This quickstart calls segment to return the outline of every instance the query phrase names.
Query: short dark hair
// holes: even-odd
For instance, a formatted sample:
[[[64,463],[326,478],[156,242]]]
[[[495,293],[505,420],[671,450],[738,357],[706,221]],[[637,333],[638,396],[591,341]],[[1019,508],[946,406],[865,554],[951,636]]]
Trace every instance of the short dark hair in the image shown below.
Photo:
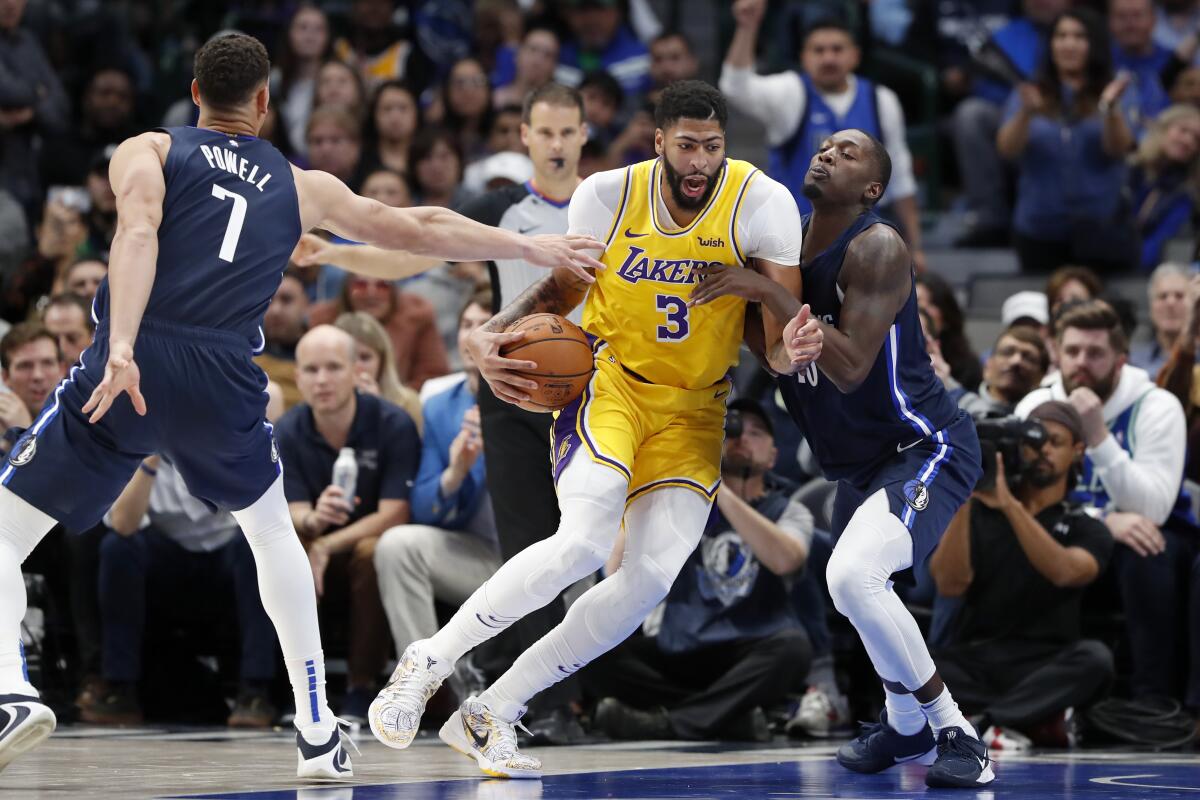
[[[694,48],[689,37],[681,31],[677,29],[667,29],[651,40],[650,45],[652,47],[656,44],[673,39],[678,39],[682,41],[689,52],[694,53]]]
[[[428,158],[438,143],[442,142],[452,149],[459,163],[458,182],[461,182],[465,166],[464,152],[460,139],[451,129],[438,126],[425,126],[416,132],[410,145],[407,160],[407,172],[411,189],[418,194],[425,190],[419,184],[416,167],[419,162]]]
[[[491,287],[486,284],[480,284],[473,292],[470,298],[463,304],[458,317],[458,321],[460,326],[467,309],[473,305],[477,305],[489,312],[495,314],[498,310],[495,306],[495,296]]]
[[[207,104],[217,109],[228,110],[248,102],[259,87],[269,81],[270,63],[266,49],[258,39],[242,33],[230,33],[215,37],[207,42],[196,52],[194,62],[194,74],[201,98]]]
[[[83,313],[86,326],[91,331],[95,331],[95,323],[91,314],[91,307],[86,299],[72,292],[62,292],[51,297],[42,313],[44,319],[45,311],[56,306],[77,308]]]
[[[57,338],[39,321],[33,320],[20,323],[11,328],[0,341],[0,366],[6,371],[11,368],[12,354],[18,349],[40,339],[46,339],[53,344],[60,360],[62,356],[59,350]]]
[[[578,109],[581,121],[584,117],[584,106],[581,94],[576,89],[553,82],[549,82],[531,91],[524,100],[522,111],[522,121],[528,125],[531,120],[532,107],[538,103],[544,103],[552,106],[565,107],[574,107]]]
[[[880,140],[870,133],[861,129],[854,129],[867,138],[869,144],[870,156],[876,168],[876,177],[885,192],[889,184],[892,171],[892,162],[886,147]],[[877,204],[879,198],[875,200]],[[883,191],[880,196],[882,199]]]
[[[587,73],[583,78],[579,86],[580,93],[586,88],[592,87],[598,90],[604,95],[619,109],[624,101],[624,92],[619,82],[608,72],[602,69],[598,69]]]
[[[1069,328],[1084,330],[1103,330],[1108,332],[1110,345],[1119,353],[1129,353],[1128,337],[1121,323],[1120,317],[1109,303],[1098,299],[1075,302],[1064,308],[1056,321],[1055,332],[1056,340],[1061,344],[1065,331]]]
[[[1057,298],[1067,283],[1074,281],[1079,283],[1086,287],[1093,298],[1100,296],[1104,290],[1103,282],[1099,275],[1089,267],[1077,265],[1065,265],[1052,272],[1047,281],[1045,292],[1049,305],[1053,307]]]
[[[664,89],[655,110],[655,126],[664,130],[682,119],[707,120],[715,119],[722,131],[725,130],[728,118],[728,109],[726,101],[722,93],[704,81],[688,79],[673,82]]]
[[[1037,328],[1026,324],[1016,324],[1003,331],[997,338],[993,350],[998,349],[1001,341],[1005,338],[1012,338],[1021,343],[1032,346],[1038,351],[1039,365],[1043,374],[1050,368],[1050,356],[1044,340]]]
[[[802,47],[806,46],[810,37],[817,32],[831,30],[841,32],[850,38],[853,43],[857,44],[857,39],[854,31],[847,23],[842,20],[835,18],[825,18],[816,21],[807,28],[804,33],[801,45]]]

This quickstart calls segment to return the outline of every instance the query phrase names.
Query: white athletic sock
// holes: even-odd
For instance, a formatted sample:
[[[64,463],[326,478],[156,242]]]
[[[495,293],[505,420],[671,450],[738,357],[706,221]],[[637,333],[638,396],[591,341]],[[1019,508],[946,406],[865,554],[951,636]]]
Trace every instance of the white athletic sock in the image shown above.
[[[29,681],[21,638],[21,625],[27,606],[24,578],[21,572],[21,565],[37,544],[56,524],[54,519],[40,511],[5,487],[0,487],[0,694],[16,694],[37,697],[38,693]]]
[[[286,664],[295,699],[296,727],[303,728],[315,725],[332,728],[334,717],[327,704],[325,688],[325,669],[321,645],[314,584],[310,565],[291,520],[280,476],[257,502],[233,514],[247,538],[255,558],[261,599],[265,610],[274,624]]]
[[[920,704],[912,694],[908,693],[901,694],[893,692],[885,687],[887,718],[888,725],[898,732],[906,736],[915,734],[925,727],[927,720]]]
[[[921,708],[933,729],[935,736],[943,729],[954,727],[960,728],[971,737],[978,739],[978,734],[975,729],[962,713],[952,697],[948,687],[944,687],[940,695],[931,702],[921,704]]]

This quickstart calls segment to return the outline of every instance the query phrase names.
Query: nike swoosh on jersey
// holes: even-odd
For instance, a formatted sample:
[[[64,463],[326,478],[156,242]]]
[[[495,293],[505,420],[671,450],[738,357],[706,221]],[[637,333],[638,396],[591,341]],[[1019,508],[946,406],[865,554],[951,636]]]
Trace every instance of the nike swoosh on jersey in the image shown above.
[[[648,235],[645,233],[633,233],[631,228],[627,228],[624,235],[628,238],[637,238],[642,237]]]
[[[919,439],[909,444],[902,446],[899,444],[897,444],[896,449],[897,453],[903,452],[921,443],[925,439]]]
[[[517,232],[521,235],[525,235],[532,231],[537,229],[541,227],[541,224],[527,227],[519,228]]]

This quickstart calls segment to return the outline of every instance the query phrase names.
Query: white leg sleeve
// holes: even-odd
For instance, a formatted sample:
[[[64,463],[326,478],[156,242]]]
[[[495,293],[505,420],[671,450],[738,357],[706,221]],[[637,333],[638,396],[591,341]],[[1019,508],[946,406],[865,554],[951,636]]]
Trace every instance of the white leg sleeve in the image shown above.
[[[569,609],[563,621],[516,660],[511,668],[480,698],[504,719],[515,719],[532,696],[573,673],[626,639],[665,597],[677,575],[702,536],[711,505],[703,496],[687,489],[673,487],[656,490],[633,501],[626,512],[626,545],[620,570],[584,593]]]
[[[325,688],[325,669],[321,644],[314,583],[310,564],[294,528],[284,494],[281,475],[255,504],[232,513],[250,544],[255,560],[262,603],[276,630],[293,690],[296,707],[296,726],[303,727],[315,724],[328,727],[333,725],[333,716],[327,706]]]
[[[881,489],[870,497],[855,513],[837,542],[827,568],[828,587],[835,607],[850,620],[858,632],[878,675],[886,681],[899,683],[911,691],[919,689],[934,675],[935,666],[915,620],[892,588],[891,575],[912,565],[913,551],[911,535],[902,522],[890,512],[886,491]]]
[[[37,697],[37,690],[29,683],[21,640],[21,624],[26,611],[26,594],[21,565],[37,544],[56,524],[54,519],[37,509],[5,487],[0,487],[0,694],[18,694]]]
[[[612,551],[619,529],[628,487],[627,479],[613,469],[596,463],[581,453],[575,455],[559,478],[558,493],[561,515],[560,526],[554,535],[530,546],[511,558],[468,599],[445,627],[426,642],[429,652],[451,664],[476,645],[494,636],[525,615],[546,605],[568,586],[599,569]],[[407,647],[407,642],[396,642],[397,649]]]

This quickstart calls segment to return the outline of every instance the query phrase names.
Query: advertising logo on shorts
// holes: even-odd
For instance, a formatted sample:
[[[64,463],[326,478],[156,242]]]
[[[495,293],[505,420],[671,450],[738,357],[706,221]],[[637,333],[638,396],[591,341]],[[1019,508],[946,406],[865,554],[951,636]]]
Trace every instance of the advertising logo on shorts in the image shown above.
[[[22,466],[30,462],[36,454],[37,444],[35,436],[29,436],[20,440],[11,453],[9,459],[10,463],[14,466]]]
[[[928,506],[929,498],[929,494],[928,489],[922,481],[913,479],[904,484],[903,491],[906,501],[910,507],[916,511],[922,511]]]

